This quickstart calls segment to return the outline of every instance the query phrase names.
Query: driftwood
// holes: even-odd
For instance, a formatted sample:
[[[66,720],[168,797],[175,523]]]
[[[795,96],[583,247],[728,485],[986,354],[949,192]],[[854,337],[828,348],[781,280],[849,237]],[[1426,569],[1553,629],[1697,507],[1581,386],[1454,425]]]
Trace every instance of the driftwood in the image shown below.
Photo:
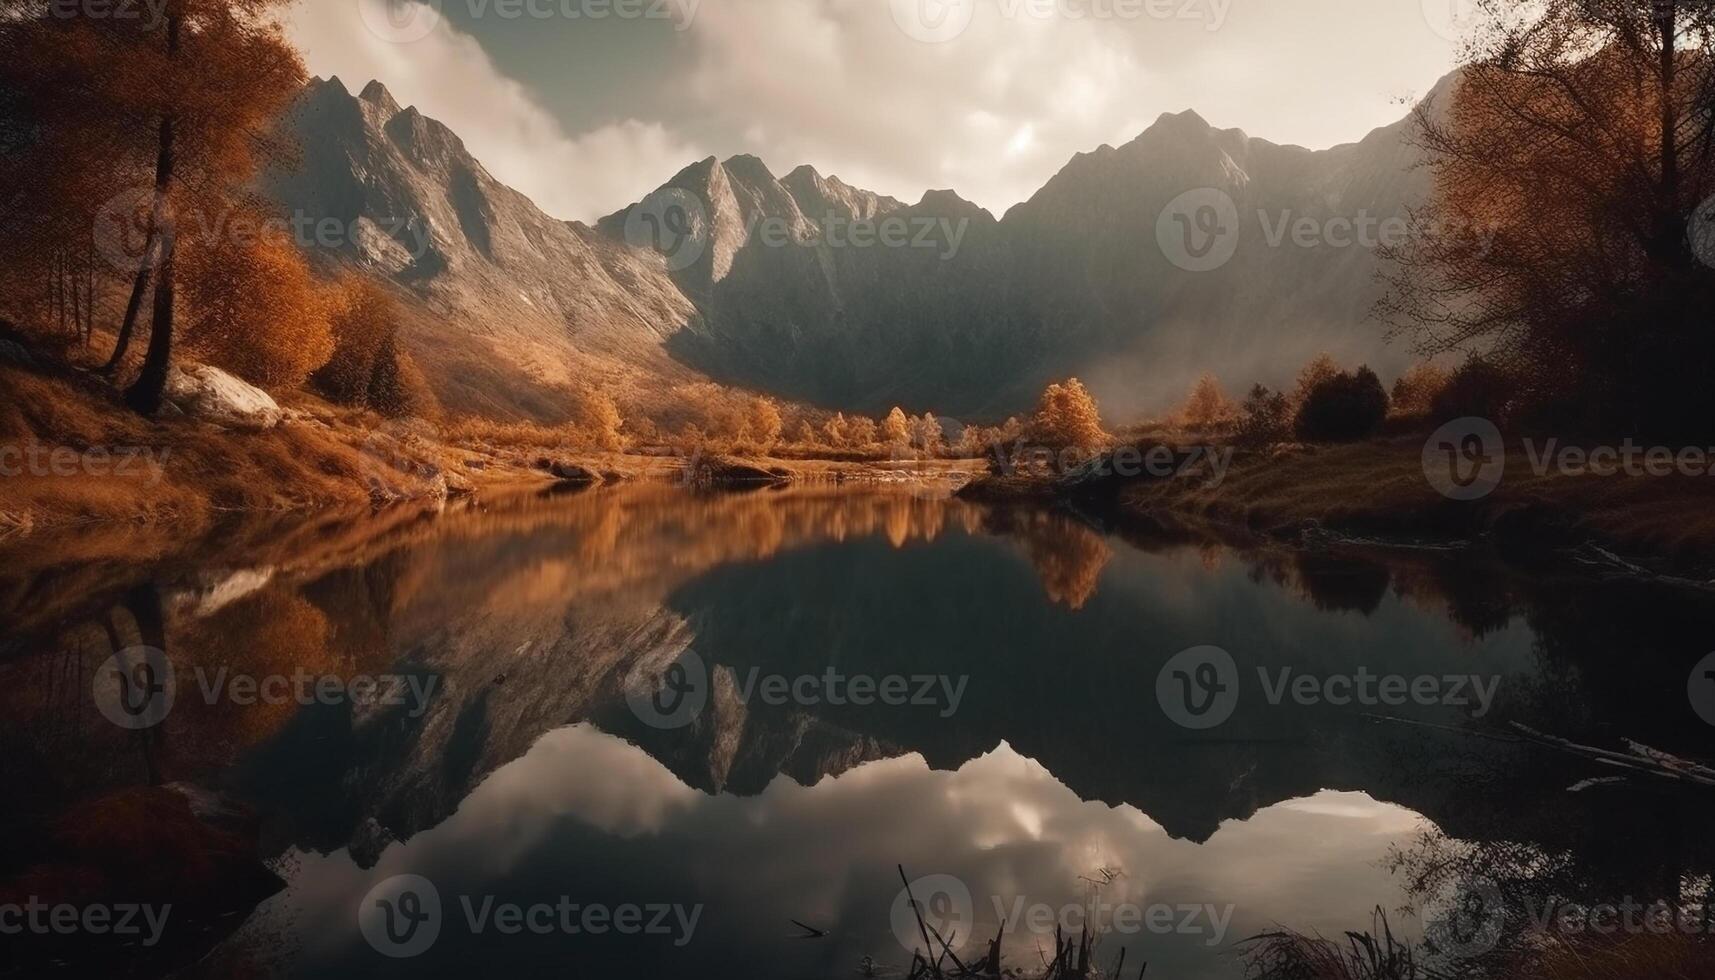
[[[1705,766],[1653,748],[1631,739],[1624,740],[1631,753],[1620,753],[1581,744],[1543,733],[1514,721],[1510,726],[1530,741],[1595,761],[1600,764],[1680,782],[1715,788],[1715,771]]]

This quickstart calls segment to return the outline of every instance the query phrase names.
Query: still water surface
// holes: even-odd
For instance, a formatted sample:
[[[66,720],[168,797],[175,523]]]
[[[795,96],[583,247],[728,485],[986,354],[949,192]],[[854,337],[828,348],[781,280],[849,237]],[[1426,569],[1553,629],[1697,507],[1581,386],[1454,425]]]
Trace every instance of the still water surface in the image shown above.
[[[1510,738],[1509,721],[1588,740],[1627,735],[1678,747],[1709,736],[1684,705],[1685,671],[1702,656],[1715,614],[1705,597],[1556,571],[1520,576],[1475,553],[1338,548],[1296,549],[1167,532],[1114,532],[1064,513],[990,508],[908,492],[825,490],[710,496],[638,485],[260,535],[188,559],[78,563],[14,576],[19,605],[7,679],[36,685],[66,655],[91,672],[118,610],[158,605],[180,692],[170,717],[146,744],[94,723],[8,734],[34,777],[66,799],[121,784],[178,779],[228,792],[261,812],[264,849],[286,884],[217,941],[204,970],[275,977],[661,975],[806,978],[904,974],[920,933],[899,896],[902,864],[966,961],[978,959],[1004,921],[1004,964],[1040,972],[1057,917],[1103,927],[1098,959],[1185,980],[1244,976],[1243,939],[1280,927],[1339,936],[1385,912],[1400,934],[1417,936],[1426,913],[1399,864],[1428,841],[1519,842],[1567,857],[1593,889],[1637,891],[1691,865],[1697,815],[1650,803],[1655,838],[1616,858],[1609,834],[1636,824],[1636,807],[1565,787],[1591,774],[1584,763]],[[206,693],[213,677],[387,674],[418,681],[405,705],[244,704]],[[1212,645],[1231,654],[1239,698],[1227,722],[1201,731],[1175,724],[1160,699],[1162,667],[1179,652]],[[399,875],[426,878],[439,900],[438,934],[416,956],[360,927],[360,911],[399,901]],[[1294,678],[1386,677],[1425,681],[1426,703],[1317,703],[1269,691]],[[501,926],[507,905],[525,909],[515,934]],[[637,907],[630,936],[606,922]],[[853,696],[865,679],[892,698]]]

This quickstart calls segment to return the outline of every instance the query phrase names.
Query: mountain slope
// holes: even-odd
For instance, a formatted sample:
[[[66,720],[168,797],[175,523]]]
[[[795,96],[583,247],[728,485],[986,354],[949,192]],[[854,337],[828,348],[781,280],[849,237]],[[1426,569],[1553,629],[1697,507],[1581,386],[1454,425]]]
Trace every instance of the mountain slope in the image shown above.
[[[286,128],[302,147],[299,164],[270,173],[264,186],[307,232],[322,260],[354,265],[389,279],[411,307],[405,339],[444,405],[453,410],[556,421],[565,416],[567,386],[588,382],[608,384],[619,392],[655,390],[660,380],[694,380],[696,375],[667,356],[665,340],[697,320],[696,309],[667,276],[659,256],[619,244],[583,225],[549,218],[521,194],[494,179],[446,126],[398,103],[375,81],[355,97],[335,77],[311,82],[287,117]]]
[[[1022,410],[1045,382],[1068,373],[1084,374],[1116,416],[1176,404],[1199,372],[1215,369],[1234,387],[1254,380],[1286,385],[1304,362],[1325,349],[1350,362],[1367,361],[1385,373],[1402,369],[1411,352],[1388,344],[1369,314],[1380,293],[1382,231],[1400,232],[1429,187],[1405,119],[1356,143],[1316,152],[1214,128],[1193,112],[1165,115],[1132,142],[1077,155],[1036,194],[998,220],[950,192],[936,191],[909,208],[800,168],[778,182],[754,157],[702,161],[663,185],[691,195],[709,218],[708,256],[673,277],[702,312],[702,325],[675,337],[670,347],[682,360],[727,381],[758,386],[825,405],[879,413],[892,405],[990,417]],[[1221,228],[1232,257],[1212,270],[1187,269],[1172,243],[1174,206],[1190,192],[1193,218],[1204,201],[1230,201]],[[635,205],[598,223],[603,232],[623,238]],[[758,221],[773,218],[791,230],[787,240],[758,233]],[[867,245],[850,233],[854,216],[871,225]],[[890,245],[877,231],[891,224],[899,234]]]
[[[267,187],[296,218],[343,230],[336,240],[314,242],[323,258],[380,272],[408,298],[413,312],[407,341],[444,403],[456,410],[556,420],[564,415],[568,385],[596,382],[632,400],[629,411],[653,415],[663,394],[709,378],[826,406],[879,414],[895,404],[977,420],[1024,411],[1045,382],[1074,372],[1086,378],[1113,419],[1176,405],[1199,372],[1215,370],[1235,393],[1252,381],[1288,385],[1300,366],[1322,349],[1389,374],[1404,369],[1411,352],[1387,342],[1369,314],[1380,293],[1382,232],[1398,233],[1429,187],[1406,119],[1354,143],[1316,152],[1214,128],[1193,112],[1164,115],[1130,143],[1078,154],[1034,195],[999,218],[948,191],[931,191],[911,206],[801,166],[779,179],[756,157],[709,158],[687,166],[644,200],[588,226],[555,220],[490,175],[451,131],[371,83],[358,97],[334,79],[312,82],[287,121],[305,150],[300,168],[271,174]],[[1198,265],[1212,234],[1219,263]]]

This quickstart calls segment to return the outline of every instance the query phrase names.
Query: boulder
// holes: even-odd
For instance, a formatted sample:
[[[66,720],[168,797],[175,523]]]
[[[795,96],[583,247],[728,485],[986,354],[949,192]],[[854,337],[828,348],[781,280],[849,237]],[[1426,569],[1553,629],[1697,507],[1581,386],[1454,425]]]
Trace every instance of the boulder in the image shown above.
[[[165,392],[166,401],[193,419],[235,429],[268,429],[277,426],[283,418],[283,410],[268,393],[220,369],[202,363],[174,364],[169,371]]]

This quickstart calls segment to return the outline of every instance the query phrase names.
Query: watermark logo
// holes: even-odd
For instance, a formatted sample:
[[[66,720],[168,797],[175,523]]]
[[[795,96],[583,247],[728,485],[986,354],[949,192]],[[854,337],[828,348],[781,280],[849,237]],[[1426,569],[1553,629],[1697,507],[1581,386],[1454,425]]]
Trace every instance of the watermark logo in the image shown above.
[[[134,187],[126,190],[106,200],[96,210],[92,237],[95,250],[112,269],[123,275],[134,275],[153,263],[154,247],[148,234],[156,196],[153,187]],[[162,201],[163,209],[171,209],[170,201]],[[170,210],[165,210],[162,218],[170,216]]]
[[[651,664],[639,663],[627,676],[624,687],[626,700],[633,714],[650,727],[666,730],[676,730],[688,726],[699,716],[708,703],[710,694],[710,675],[704,660],[693,650],[688,648],[658,671]]]
[[[1422,11],[1426,23],[1435,34],[1448,41],[1459,41],[1466,37],[1479,20],[1481,0],[1421,0]]]
[[[973,21],[977,0],[890,0],[892,15],[897,26],[911,38],[924,43],[938,44],[953,40],[962,35]]]
[[[1425,443],[1422,454],[1422,469],[1430,486],[1452,500],[1471,501],[1486,497],[1498,487],[1505,473],[1506,457],[1503,439],[1496,425],[1489,420],[1477,417],[1465,417],[1450,422],[1437,429]]]
[[[1693,669],[1689,677],[1687,689],[1690,702],[1694,711],[1705,723],[1715,726],[1715,653],[1711,653],[1700,661]]]
[[[626,220],[624,234],[625,240],[634,247],[651,249],[663,255],[669,271],[681,271],[696,263],[707,249],[712,226],[701,200],[684,189],[669,187],[654,191],[632,209]]]
[[[356,0],[360,15],[365,26],[374,36],[389,43],[402,44],[414,43],[428,37],[442,22],[442,0]]]
[[[896,940],[908,951],[924,951],[925,940],[931,945],[926,953],[929,960],[936,960],[942,952],[943,944],[957,950],[961,939],[969,941],[975,926],[975,905],[970,888],[959,877],[943,874],[931,874],[914,879],[897,893],[890,910],[890,924]]]
[[[1174,199],[1161,211],[1156,224],[1156,238],[1163,255],[1175,266],[1186,271],[1197,273],[1212,271],[1225,265],[1234,255],[1238,245],[1240,226],[1237,208],[1231,196],[1219,189],[1206,187],[1185,192]]]
[[[92,695],[97,708],[113,724],[128,730],[146,730],[162,724],[175,704],[177,687],[174,667],[164,651],[151,647],[135,646],[117,652],[98,668],[92,683]]]
[[[1485,954],[1494,949],[1501,937],[1506,923],[1506,908],[1500,890],[1489,880],[1455,882],[1441,894],[1431,897],[1420,903],[1426,944],[1433,951],[1455,959],[1465,959]]]
[[[439,892],[431,881],[421,875],[396,875],[379,883],[366,894],[358,910],[359,930],[371,947],[381,954],[393,958],[408,958],[422,954],[434,945],[441,931],[442,910]]]
[[[1688,223],[1687,236],[1690,247],[1694,255],[1707,266],[1715,267],[1715,195],[1701,204],[1691,215]]]
[[[1230,653],[1217,646],[1200,646],[1183,651],[1169,660],[1158,674],[1156,689],[1157,699],[1167,717],[1182,727],[1193,730],[1211,729],[1225,723],[1236,710],[1240,686],[1237,666]]]

